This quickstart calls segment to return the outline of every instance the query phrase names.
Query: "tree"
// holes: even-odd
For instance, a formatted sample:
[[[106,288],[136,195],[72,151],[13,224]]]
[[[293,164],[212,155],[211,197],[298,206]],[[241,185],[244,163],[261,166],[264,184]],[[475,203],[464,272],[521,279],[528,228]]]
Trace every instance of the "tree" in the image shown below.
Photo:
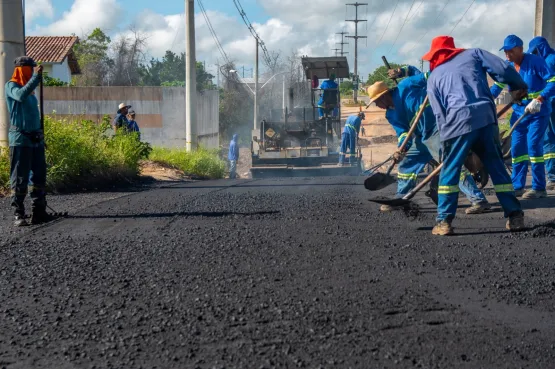
[[[342,97],[352,95],[353,91],[354,84],[353,83],[351,80],[346,80],[342,82],[341,82],[339,86],[340,92]]]
[[[144,55],[143,51],[146,46],[146,38],[141,34],[131,28],[131,35],[126,36],[122,36],[114,43],[110,46],[111,56],[109,66],[110,66],[108,75],[109,85],[118,86],[134,86],[139,84],[140,80],[140,64],[144,59]]]
[[[374,82],[382,81],[386,83],[390,88],[394,86],[394,81],[389,78],[388,77],[388,70],[385,66],[381,66],[376,69],[370,74],[369,74],[367,83],[370,85],[376,83]],[[390,66],[394,69],[399,68],[403,65],[401,65],[393,63],[390,63]]]
[[[74,77],[74,84],[82,86],[100,86],[105,84],[111,62],[108,56],[108,51],[111,40],[100,28],[96,28],[80,42],[74,45],[74,51],[81,69],[81,75]]]
[[[43,72],[43,85],[48,87],[51,86],[59,87],[66,86],[69,84],[59,79],[54,77],[50,77],[47,72]]]

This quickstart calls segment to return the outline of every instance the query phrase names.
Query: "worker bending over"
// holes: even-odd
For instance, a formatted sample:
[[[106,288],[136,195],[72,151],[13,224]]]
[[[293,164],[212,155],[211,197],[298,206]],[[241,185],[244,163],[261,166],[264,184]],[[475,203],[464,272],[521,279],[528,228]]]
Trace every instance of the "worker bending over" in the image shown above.
[[[364,112],[360,112],[356,115],[352,115],[347,118],[345,126],[342,133],[340,150],[339,161],[339,165],[343,165],[345,162],[345,156],[348,147],[349,149],[349,158],[348,163],[353,164],[355,159],[356,153],[356,149],[358,137],[361,127],[362,122],[365,118]]]
[[[398,148],[403,144],[412,125],[417,123],[417,128],[414,134],[414,138],[405,146],[406,153],[396,153],[402,159],[399,165],[398,174],[398,184],[396,197],[401,198],[412,190],[416,185],[418,175],[432,159],[440,162],[440,141],[436,121],[429,103],[425,108],[421,119],[417,122],[413,122],[425,99],[428,73],[423,73],[410,65],[410,73],[416,75],[403,79],[396,88],[389,89],[384,82],[377,82],[368,88],[368,94],[370,98],[370,103],[375,102],[378,107],[386,110],[386,118],[395,130],[398,137]],[[466,214],[479,214],[492,208],[483,193],[479,190],[471,174],[465,170],[460,177],[459,186],[473,206],[466,210]],[[397,73],[390,71],[390,76],[397,78],[407,75],[398,69]],[[388,205],[381,205],[381,211],[390,211],[395,209]]]
[[[453,37],[445,36],[433,38],[430,51],[423,56],[423,60],[429,61],[431,74],[428,79],[427,90],[431,106],[436,119],[442,146],[443,167],[440,174],[438,196],[439,200],[437,222],[432,232],[435,235],[448,235],[453,234],[452,222],[455,217],[458,204],[458,184],[462,166],[471,149],[480,158],[491,177],[498,198],[504,210],[505,217],[509,218],[506,225],[507,229],[515,231],[524,229],[524,215],[503,162],[499,138],[496,109],[492,94],[489,89],[486,72],[497,82],[508,84],[514,98],[518,100],[527,94],[527,85],[515,70],[498,57],[481,49],[463,49],[455,48]]]
[[[551,107],[551,118],[548,124],[544,139],[544,153],[545,166],[547,174],[547,179],[546,190],[555,190],[555,98],[552,98],[550,103]],[[532,39],[529,44],[529,49],[527,53],[537,55],[543,58],[551,72],[555,72],[555,50],[551,48],[548,42],[544,37],[539,36]]]
[[[517,196],[528,199],[547,197],[546,189],[544,151],[544,139],[546,130],[548,126],[551,112],[551,99],[555,94],[555,74],[548,68],[546,63],[540,56],[523,53],[523,41],[515,35],[508,35],[505,40],[503,47],[499,50],[504,50],[510,66],[518,72],[528,87],[528,94],[521,103],[513,103],[513,113],[510,120],[511,125],[526,112],[530,113],[515,129],[512,136],[511,147],[513,169],[512,174],[512,181]],[[532,168],[532,189],[524,193],[529,161]],[[505,86],[503,83],[496,83],[490,88],[494,98],[498,96]]]

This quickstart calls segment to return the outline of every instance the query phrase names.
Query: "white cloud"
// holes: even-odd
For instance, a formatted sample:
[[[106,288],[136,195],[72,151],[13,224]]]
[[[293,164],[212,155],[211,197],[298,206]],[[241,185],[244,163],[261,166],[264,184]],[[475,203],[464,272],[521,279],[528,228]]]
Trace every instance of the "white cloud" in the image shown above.
[[[41,17],[52,18],[54,15],[54,9],[51,0],[27,0],[25,4],[25,22],[32,22],[37,19]]]

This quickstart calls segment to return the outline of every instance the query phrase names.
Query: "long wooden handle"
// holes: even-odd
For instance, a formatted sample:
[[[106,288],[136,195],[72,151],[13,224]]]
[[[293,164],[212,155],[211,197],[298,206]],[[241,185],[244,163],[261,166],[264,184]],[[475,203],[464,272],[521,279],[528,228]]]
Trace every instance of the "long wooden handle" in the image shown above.
[[[418,125],[418,122],[422,116],[427,104],[429,99],[427,95],[412,123],[412,125],[403,143],[399,148],[398,152],[399,151],[403,152],[405,148],[415,131]]]
[[[41,73],[40,85],[39,89],[40,93],[40,119],[41,129],[44,133],[44,103],[43,84],[43,76]]]
[[[391,68],[392,69],[385,56],[382,56],[382,60],[384,63],[384,64],[388,70],[388,72]],[[394,81],[395,85],[398,85],[397,79],[395,78],[390,78]]]
[[[434,178],[440,172],[442,167],[443,167],[443,163],[441,163],[420,183],[411,191],[406,195],[402,198],[405,200],[409,200],[413,198],[416,194],[418,192]]]

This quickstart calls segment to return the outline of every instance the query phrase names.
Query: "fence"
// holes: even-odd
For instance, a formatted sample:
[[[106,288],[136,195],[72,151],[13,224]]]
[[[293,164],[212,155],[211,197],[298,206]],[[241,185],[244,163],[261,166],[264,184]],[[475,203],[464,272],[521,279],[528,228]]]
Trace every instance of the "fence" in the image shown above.
[[[121,102],[131,105],[136,114],[136,120],[140,128],[142,140],[157,146],[168,147],[184,147],[186,142],[185,131],[185,89],[178,87],[44,87],[44,98],[45,114],[52,114],[69,120],[83,118],[97,122],[101,121],[104,115],[108,115],[113,118]],[[198,144],[208,148],[217,148],[219,144],[219,91],[211,90],[197,94],[197,126]]]

